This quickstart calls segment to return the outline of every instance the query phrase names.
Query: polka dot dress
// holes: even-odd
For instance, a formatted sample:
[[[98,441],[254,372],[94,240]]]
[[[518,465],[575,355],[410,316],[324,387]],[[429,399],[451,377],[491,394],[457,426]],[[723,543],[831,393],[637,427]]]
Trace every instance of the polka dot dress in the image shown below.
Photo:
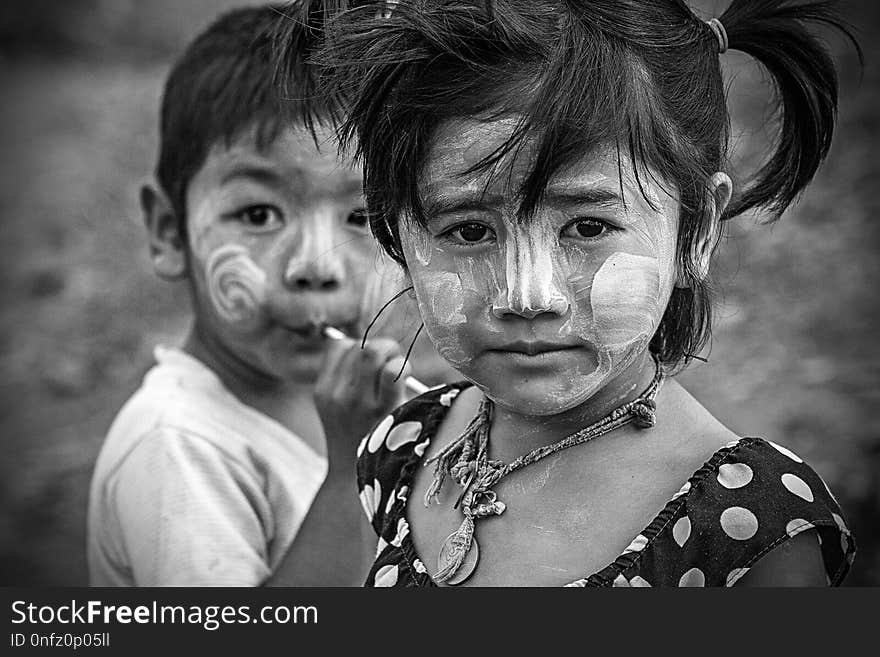
[[[856,545],[835,499],[819,475],[794,453],[779,444],[759,438],[743,438],[722,448],[688,479],[648,526],[627,545],[616,560],[601,570],[572,582],[567,586],[680,587],[733,586],[762,556],[802,532],[812,530],[817,533],[829,585],[839,585],[852,565]],[[405,509],[412,483],[426,449],[456,396],[470,383],[459,383],[435,389],[397,409],[364,438],[359,447],[357,470],[360,501],[378,537],[375,561],[366,579],[366,586],[430,586],[434,584],[411,539]]]

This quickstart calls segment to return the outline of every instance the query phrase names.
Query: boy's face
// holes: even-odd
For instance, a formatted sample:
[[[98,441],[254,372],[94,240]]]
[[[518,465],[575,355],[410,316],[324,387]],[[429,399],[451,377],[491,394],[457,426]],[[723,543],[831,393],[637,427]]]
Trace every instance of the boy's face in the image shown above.
[[[263,152],[257,150],[253,134],[245,134],[228,148],[222,143],[215,146],[189,184],[186,199],[190,278],[194,288],[196,318],[201,334],[238,361],[264,375],[283,380],[312,382],[318,374],[327,342],[319,329],[327,323],[353,335],[357,331],[365,282],[377,255],[363,215],[362,179],[360,170],[339,162],[333,142],[325,140],[319,151],[305,129],[287,129]]]
[[[497,403],[520,412],[549,416],[581,405],[643,356],[662,318],[676,279],[675,259],[679,203],[648,176],[641,175],[642,193],[623,154],[619,163],[615,149],[598,149],[550,181],[545,198],[533,217],[520,224],[516,217],[516,192],[531,162],[526,148],[509,171],[490,179],[485,174],[461,175],[504,143],[515,125],[515,120],[450,122],[440,128],[422,179],[421,192],[428,221],[426,227],[402,221],[400,234],[408,268],[428,334],[442,356]]]

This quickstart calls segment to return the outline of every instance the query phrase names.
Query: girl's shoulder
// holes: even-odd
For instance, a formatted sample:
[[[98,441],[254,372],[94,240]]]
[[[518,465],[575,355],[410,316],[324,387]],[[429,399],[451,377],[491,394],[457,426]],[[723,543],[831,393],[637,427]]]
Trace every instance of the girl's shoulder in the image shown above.
[[[633,582],[655,586],[732,586],[764,556],[804,532],[814,531],[820,548],[828,583],[834,585],[841,583],[851,566],[855,553],[855,541],[845,522],[843,512],[828,486],[815,470],[790,449],[764,438],[749,437],[736,440],[718,450],[692,475],[647,528],[611,566],[581,583],[586,584],[628,586]]]
[[[362,440],[357,451],[357,479],[362,505],[375,530],[380,534],[387,515],[385,510],[390,508],[395,500],[405,500],[417,467],[431,441],[459,393],[473,384],[466,382],[458,382],[436,387],[400,406],[376,425]]]

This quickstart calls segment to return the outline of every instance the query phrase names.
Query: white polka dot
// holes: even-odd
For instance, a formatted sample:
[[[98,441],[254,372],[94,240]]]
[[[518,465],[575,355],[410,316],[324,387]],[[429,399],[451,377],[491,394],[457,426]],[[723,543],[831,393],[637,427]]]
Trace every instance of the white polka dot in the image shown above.
[[[755,515],[750,511],[742,507],[733,506],[727,509],[720,515],[720,523],[725,533],[732,538],[736,540],[747,540],[753,537],[758,529],[758,521]]]
[[[640,534],[638,535],[624,551],[624,554],[634,552],[640,552],[646,547],[648,540],[645,536]]]
[[[687,571],[681,578],[679,582],[679,587],[705,587],[705,577],[703,572],[698,568],[694,567]]]
[[[845,534],[849,534],[849,530],[848,530],[842,517],[835,513],[831,513],[834,520],[841,532]]]
[[[423,574],[427,572],[427,570],[423,563],[420,559],[414,559],[413,566],[416,571]]]
[[[409,489],[408,486],[404,485],[399,490],[396,495],[397,499],[405,502],[408,498]]]
[[[748,465],[740,463],[732,463],[730,464],[724,464],[719,467],[717,478],[718,482],[727,489],[735,489],[743,487],[750,483],[753,477],[753,471]]]
[[[391,510],[397,500],[395,495],[390,495],[386,504],[385,510],[385,514],[388,515],[391,513]]]
[[[689,480],[681,488],[672,498],[674,500],[688,493],[691,487]]]
[[[360,499],[363,509],[370,520],[373,519],[379,506],[381,499],[381,485],[378,480],[374,480],[374,485],[365,485],[359,494]]]
[[[461,391],[458,389],[454,389],[447,392],[440,396],[439,402],[442,406],[447,407],[451,407],[453,401],[458,395]]]
[[[788,536],[793,537],[804,531],[815,528],[813,524],[806,520],[802,519],[793,519],[786,525],[786,532]]]
[[[803,463],[803,460],[795,454],[786,448],[776,443],[771,441],[766,441],[773,447],[782,454],[786,456],[797,463]]]
[[[394,539],[391,541],[391,545],[397,547],[401,547],[402,542],[404,538],[408,535],[409,531],[409,526],[407,522],[404,518],[400,518],[398,524],[397,533]]]
[[[797,496],[809,502],[813,502],[814,498],[812,491],[806,482],[794,474],[786,473],[781,478],[783,484],[788,491]]]
[[[749,568],[738,568],[731,571],[728,575],[726,579],[725,587],[731,587],[741,578],[749,571]]]
[[[672,530],[674,541],[682,548],[688,539],[691,533],[691,523],[688,517],[684,516],[675,523]]]
[[[388,545],[384,538],[380,537],[377,544],[376,555],[377,559]]]
[[[817,531],[815,535],[817,536],[819,546],[821,546],[823,542],[823,541],[821,533]]]
[[[378,450],[394,423],[394,417],[389,415],[378,425],[370,435],[367,448],[370,453],[374,453]]]
[[[426,449],[430,443],[430,439],[426,439],[426,440],[419,444],[414,447],[414,453],[419,457],[423,456]]]
[[[374,583],[375,587],[393,587],[397,582],[399,574],[398,565],[387,565],[380,568],[375,575]]]
[[[612,587],[629,587],[631,586],[629,582],[622,573],[617,576],[613,582]]]
[[[364,450],[368,442],[368,441],[372,434],[368,434],[362,439],[358,446],[357,451],[357,457],[360,457]]]
[[[420,422],[409,421],[396,425],[390,432],[385,440],[386,448],[391,451],[395,451],[400,447],[404,445],[417,440],[422,430],[422,425]]]
[[[845,554],[849,551],[849,540],[847,534],[841,533],[840,536],[840,543],[842,552]]]
[[[646,580],[640,576],[634,576],[630,581],[630,585],[633,587],[651,587],[651,584]]]

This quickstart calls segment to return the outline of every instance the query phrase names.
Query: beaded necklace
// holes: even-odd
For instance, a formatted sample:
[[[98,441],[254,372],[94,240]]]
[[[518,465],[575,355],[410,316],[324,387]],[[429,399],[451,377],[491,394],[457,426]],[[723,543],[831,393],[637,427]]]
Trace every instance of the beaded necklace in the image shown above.
[[[435,582],[456,585],[465,581],[475,570],[479,557],[479,546],[474,535],[475,521],[493,515],[501,515],[506,509],[506,504],[498,499],[493,487],[506,476],[557,452],[589,441],[632,422],[640,429],[651,428],[656,422],[655,399],[664,378],[662,367],[655,357],[655,374],[650,384],[637,398],[613,410],[604,418],[552,444],[539,447],[519,457],[509,464],[487,458],[488,442],[494,404],[485,396],[481,401],[477,414],[459,437],[426,462],[425,466],[435,462],[434,478],[425,495],[424,501],[426,508],[437,497],[447,476],[451,476],[462,488],[453,508],[461,508],[464,518],[460,527],[443,541],[438,557],[438,570],[433,578]]]

